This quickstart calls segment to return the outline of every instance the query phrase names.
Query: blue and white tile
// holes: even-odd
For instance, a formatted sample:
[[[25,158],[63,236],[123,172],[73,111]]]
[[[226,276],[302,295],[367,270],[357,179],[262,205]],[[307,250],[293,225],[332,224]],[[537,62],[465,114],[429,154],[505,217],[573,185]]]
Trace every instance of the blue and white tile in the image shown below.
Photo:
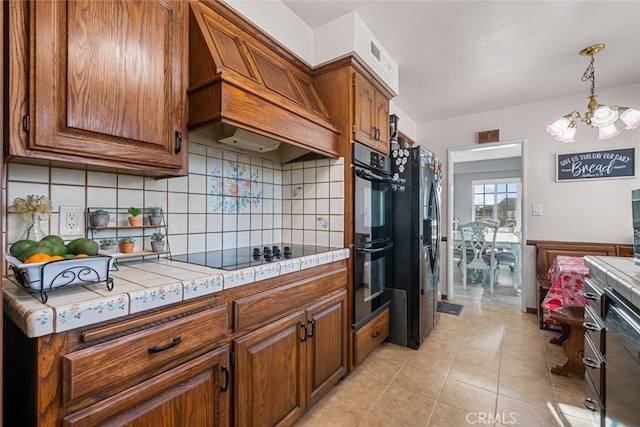
[[[173,284],[165,285],[130,293],[130,313],[136,313],[155,308],[157,308],[182,301],[183,297],[183,287],[181,282],[174,282]]]
[[[343,248],[344,249],[339,249],[335,251],[334,252],[334,261],[336,261],[344,259],[348,259],[350,255],[350,253],[349,249]]]
[[[227,272],[223,273],[224,281],[224,290],[243,285],[251,283],[255,281],[255,270],[251,267],[241,269]]]
[[[223,166],[223,162],[221,158],[212,157],[208,157],[207,160],[207,174],[213,176],[217,177],[221,177],[222,176]]]
[[[274,263],[264,264],[254,267],[255,273],[255,281],[263,280],[280,275],[280,264],[277,262]]]
[[[18,327],[30,338],[46,335],[54,332],[54,311],[50,306],[43,304],[39,298],[39,294],[30,294],[23,290],[20,286],[9,280],[4,280],[4,286],[5,301],[6,307],[5,312]]]
[[[223,290],[223,274],[215,274],[215,275],[199,279],[195,279],[182,282],[184,289],[184,298],[185,300],[218,292]]]
[[[318,265],[320,265],[330,263],[334,261],[334,255],[333,251],[330,251],[326,252],[317,254],[318,260]]]
[[[301,270],[300,269],[300,259],[298,258],[294,258],[292,259],[281,261],[279,262],[280,266],[280,273],[281,275],[290,273]]]
[[[119,293],[107,298],[107,297],[91,300],[59,305],[54,308],[55,314],[55,332],[62,332],[97,323],[118,318],[129,314],[129,299],[128,295],[124,293]]]

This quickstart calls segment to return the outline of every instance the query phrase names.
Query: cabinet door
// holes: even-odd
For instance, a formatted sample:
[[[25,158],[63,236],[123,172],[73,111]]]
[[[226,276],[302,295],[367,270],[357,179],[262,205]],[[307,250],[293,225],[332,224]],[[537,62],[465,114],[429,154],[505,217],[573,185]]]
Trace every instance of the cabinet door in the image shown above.
[[[305,380],[304,373],[305,369],[307,333],[305,311],[300,311],[235,340],[235,424],[241,426],[261,426],[290,425],[303,414],[306,405]]]
[[[371,145],[375,139],[376,134],[375,121],[375,89],[372,84],[367,81],[361,74],[355,72],[354,125],[354,139],[366,145]]]
[[[63,1],[41,0],[32,2],[33,11],[31,24],[33,29],[31,44],[29,125],[27,151],[18,155],[71,160],[73,156],[85,158],[84,163],[119,162],[126,168],[133,169],[136,164],[148,169],[159,168],[179,170],[185,166],[186,152],[187,25],[188,3],[177,0],[151,1],[110,0],[100,1],[85,0]]]
[[[196,358],[139,385],[65,417],[63,425],[76,427],[85,426],[89,427],[98,425],[129,426],[230,426],[230,403],[229,346],[225,346]]]
[[[389,100],[380,92],[376,90],[375,97],[375,125],[378,130],[377,138],[374,142],[374,148],[386,155],[388,155],[390,151],[389,140],[389,135],[390,131],[389,126]]]
[[[308,406],[312,405],[346,374],[347,366],[347,334],[348,328],[346,306],[346,290],[323,301],[307,309],[308,329],[308,334],[312,336],[307,340],[307,360]]]

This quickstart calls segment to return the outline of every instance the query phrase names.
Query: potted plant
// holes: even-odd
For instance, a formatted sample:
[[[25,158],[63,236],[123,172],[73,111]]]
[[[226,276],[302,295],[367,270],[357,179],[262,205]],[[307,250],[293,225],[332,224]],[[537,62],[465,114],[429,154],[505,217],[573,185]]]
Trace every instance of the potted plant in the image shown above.
[[[96,228],[103,227],[107,227],[110,219],[110,215],[108,211],[102,209],[98,209],[90,213],[90,222],[92,227]]]
[[[128,219],[131,226],[137,227],[142,226],[143,222],[143,217],[141,216],[142,210],[138,208],[134,207],[129,207],[128,212],[130,216]]]
[[[101,250],[111,252],[115,251],[116,247],[116,243],[117,243],[115,239],[103,239],[99,241]]]
[[[152,225],[161,225],[163,217],[162,214],[162,210],[163,209],[158,206],[154,206],[154,207],[149,208],[150,215],[149,216],[149,224]]]
[[[135,245],[135,241],[130,237],[124,237],[119,240],[119,251],[123,253],[132,253]]]
[[[160,233],[161,232],[157,232],[152,234],[151,239],[151,243],[152,251],[155,252],[162,252],[166,249],[165,248],[164,234]]]
[[[515,228],[515,222],[508,222],[507,227],[508,225],[508,230],[509,232],[513,232]]]

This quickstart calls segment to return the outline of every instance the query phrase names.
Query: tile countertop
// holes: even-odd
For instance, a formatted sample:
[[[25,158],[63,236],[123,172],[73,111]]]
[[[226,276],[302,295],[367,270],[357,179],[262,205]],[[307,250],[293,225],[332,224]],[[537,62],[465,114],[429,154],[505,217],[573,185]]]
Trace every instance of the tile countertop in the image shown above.
[[[584,256],[585,265],[589,268],[591,276],[596,278],[605,285],[609,286],[615,290],[635,306],[640,309],[640,266],[635,264],[633,258],[625,257],[589,256]]]
[[[117,271],[111,271],[110,276],[115,280],[112,292],[107,290],[105,283],[65,288],[50,292],[46,304],[41,303],[39,292],[33,293],[27,292],[9,276],[4,280],[4,311],[28,337],[37,337],[65,331],[194,298],[289,273],[348,258],[349,249],[339,249],[330,251],[232,271],[221,270],[162,258],[153,260],[120,262]]]

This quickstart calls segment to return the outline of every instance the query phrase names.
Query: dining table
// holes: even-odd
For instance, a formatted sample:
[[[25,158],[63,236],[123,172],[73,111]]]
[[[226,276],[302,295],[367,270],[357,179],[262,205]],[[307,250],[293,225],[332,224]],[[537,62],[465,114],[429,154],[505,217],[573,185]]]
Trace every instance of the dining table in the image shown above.
[[[511,252],[515,256],[515,260],[513,268],[513,289],[515,294],[520,294],[521,286],[521,237],[519,232],[515,231],[504,231],[498,230],[496,234],[495,242],[493,246],[493,250],[505,250]],[[453,241],[455,246],[462,247],[464,246],[463,236],[461,230],[453,230]],[[486,241],[491,243],[492,239],[491,233],[486,233]]]

